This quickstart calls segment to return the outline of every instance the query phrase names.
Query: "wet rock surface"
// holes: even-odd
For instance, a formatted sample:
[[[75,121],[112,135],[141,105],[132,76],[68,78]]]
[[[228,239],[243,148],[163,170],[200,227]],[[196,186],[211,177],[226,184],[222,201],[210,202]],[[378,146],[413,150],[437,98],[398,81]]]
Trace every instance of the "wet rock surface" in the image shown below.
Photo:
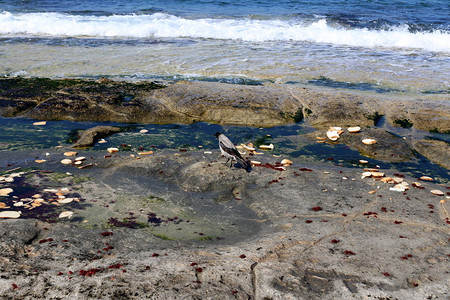
[[[448,169],[450,169],[450,147],[449,143],[443,141],[435,140],[419,140],[414,142],[414,147],[420,154],[425,156],[432,161],[443,166]]]
[[[116,298],[139,299],[145,298],[164,299],[192,298],[203,299],[333,299],[351,298],[444,299],[448,293],[448,212],[450,208],[445,196],[437,196],[430,193],[432,189],[449,190],[446,185],[406,176],[393,169],[381,169],[388,176],[396,176],[409,183],[410,189],[404,192],[389,190],[393,185],[374,178],[360,178],[364,168],[348,168],[322,163],[306,163],[294,158],[292,165],[281,171],[269,167],[281,159],[267,154],[257,155],[263,166],[254,166],[252,173],[225,165],[217,149],[211,154],[195,151],[182,152],[167,150],[138,158],[125,153],[105,157],[101,154],[88,159],[93,168],[79,169],[73,165],[63,166],[53,152],[46,164],[45,172],[23,172],[24,181],[41,188],[69,188],[66,198],[75,192],[82,201],[75,205],[66,203],[55,208],[75,211],[72,219],[49,222],[32,219],[1,220],[0,293],[7,299],[81,298],[86,299]],[[142,222],[143,217],[150,226],[132,229],[122,224],[127,221]],[[119,221],[114,224],[105,222],[113,216]],[[94,218],[103,218],[104,222],[95,224]],[[413,182],[421,182],[419,187],[414,187]],[[178,223],[175,214],[184,221]],[[222,235],[214,235],[218,228]]]
[[[411,126],[425,131],[450,132],[449,104],[444,95],[423,95],[413,98],[403,95],[392,94],[388,95],[374,94],[313,87],[300,87],[275,85],[257,86],[234,85],[208,82],[180,82],[165,86],[149,82],[128,83],[108,80],[92,81],[68,79],[64,80],[52,80],[43,78],[27,79],[16,78],[10,79],[0,79],[0,115],[8,117],[21,116],[46,120],[109,121],[129,123],[148,123],[165,124],[178,122],[188,124],[201,121],[223,124],[269,127],[301,121],[304,117],[313,126],[319,129],[324,129],[330,126],[373,126],[383,115],[394,126]]]
[[[229,125],[257,126],[268,127],[292,123],[304,120],[317,129],[325,130],[331,126],[339,126],[345,128],[351,126],[360,126],[369,130],[384,118],[392,128],[399,127],[444,133],[450,132],[450,103],[441,95],[424,95],[420,98],[413,99],[400,95],[383,95],[309,87],[307,88],[273,85],[261,86],[247,86],[205,82],[181,82],[164,86],[150,82],[134,83],[106,80],[92,81],[68,79],[64,80],[52,80],[43,78],[27,79],[16,78],[14,79],[0,79],[0,115],[8,117],[23,116],[44,120],[107,121],[130,123],[145,123],[162,124],[181,123],[190,124],[201,121]],[[447,167],[447,162],[440,162],[441,157],[424,150],[414,139],[408,142],[408,146],[402,141],[388,145],[364,147],[348,135],[344,140],[363,153],[392,161],[404,161],[411,157],[411,151],[408,147],[433,158],[435,162]],[[106,132],[85,131],[86,142],[80,141],[74,147],[89,147]],[[381,135],[384,143],[395,140],[387,132],[383,133],[379,129],[377,135]],[[382,149],[393,148],[399,154],[389,157]]]
[[[326,138],[326,132],[321,130],[309,134],[310,137],[315,139],[320,138],[317,140],[333,144],[343,143],[358,151],[365,156],[386,161],[396,162],[407,161],[414,157],[414,153],[411,147],[406,140],[390,133],[381,128],[365,128],[356,133],[350,133],[344,128],[344,133],[335,141],[331,141]],[[364,139],[373,139],[377,142],[370,145],[366,145],[361,141]],[[319,139],[323,137],[323,141]]]
[[[120,135],[121,142],[106,144],[115,151],[80,149],[69,158],[63,154],[74,150],[60,145],[56,148],[27,151],[1,151],[0,188],[4,189],[0,198],[0,210],[22,211],[18,219],[0,219],[0,294],[6,299],[186,299],[445,299],[448,295],[448,251],[449,201],[448,172],[439,169],[440,178],[423,177],[420,169],[406,175],[393,168],[377,169],[376,163],[418,161],[414,150],[448,169],[448,145],[445,141],[425,139],[426,134],[407,135],[419,130],[449,132],[448,101],[438,95],[409,100],[397,95],[376,95],[335,90],[272,86],[242,86],[213,83],[178,83],[164,87],[151,83],[34,79],[0,79],[0,116],[24,116],[47,120],[77,120],[152,123],[191,123],[200,121],[269,127],[304,120],[316,129],[300,135],[294,130],[286,137],[273,139],[261,133],[255,147],[260,154],[245,154],[249,159],[261,162],[250,172],[224,164],[218,150],[199,151],[194,141],[178,149],[146,144],[146,148],[128,144],[129,135]],[[343,164],[331,157],[332,145],[362,152],[368,162]],[[118,127],[96,127],[83,131],[87,141],[80,140],[78,147],[91,147],[98,139],[122,129]],[[321,162],[308,158],[317,142],[331,146]],[[259,149],[261,143],[274,143],[276,149],[293,145],[292,155]],[[335,142],[327,138],[326,132],[330,126],[342,126],[343,132]],[[150,139],[153,131],[149,130],[134,134],[140,139]],[[45,125],[33,125],[26,130],[45,133]],[[168,131],[156,131],[155,135],[168,140]],[[348,133],[346,127],[361,126],[360,132]],[[367,137],[377,142],[368,146],[361,142]],[[381,119],[387,122],[383,128],[374,127]],[[280,162],[287,157],[292,163],[282,167]],[[394,135],[392,128],[410,130]],[[62,165],[62,159],[71,161]]]
[[[72,147],[75,148],[83,148],[92,147],[96,142],[102,138],[105,138],[113,134],[121,131],[121,129],[117,127],[109,126],[97,126],[83,131],[80,135],[76,142],[74,143]]]

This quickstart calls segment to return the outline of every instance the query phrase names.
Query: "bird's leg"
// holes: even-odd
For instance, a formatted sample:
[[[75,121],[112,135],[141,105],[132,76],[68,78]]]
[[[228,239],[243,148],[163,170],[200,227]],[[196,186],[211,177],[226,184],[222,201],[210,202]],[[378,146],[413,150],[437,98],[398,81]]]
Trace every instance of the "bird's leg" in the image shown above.
[[[227,158],[227,161],[224,163],[227,164],[229,162],[230,158]]]
[[[232,167],[233,163],[233,159],[231,159],[230,168]]]

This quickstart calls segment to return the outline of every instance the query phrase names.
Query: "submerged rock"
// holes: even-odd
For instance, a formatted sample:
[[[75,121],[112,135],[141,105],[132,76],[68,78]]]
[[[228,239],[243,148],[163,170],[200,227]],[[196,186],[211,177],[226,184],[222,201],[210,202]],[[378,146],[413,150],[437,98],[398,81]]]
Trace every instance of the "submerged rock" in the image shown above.
[[[366,128],[357,133],[343,133],[337,141],[333,141],[332,143],[341,143],[349,145],[350,147],[359,151],[363,155],[377,159],[387,161],[394,162],[407,161],[414,157],[414,152],[405,140],[388,132],[381,128]],[[315,140],[319,136],[325,133],[322,131],[318,131],[305,135]],[[368,141],[364,141],[366,137],[372,137]],[[361,163],[367,163],[365,160]]]
[[[80,137],[76,143],[71,147],[76,148],[81,148],[92,147],[97,141],[101,139],[109,136],[115,133],[117,133],[121,131],[121,129],[117,127],[109,126],[98,126],[85,130],[81,133]]]

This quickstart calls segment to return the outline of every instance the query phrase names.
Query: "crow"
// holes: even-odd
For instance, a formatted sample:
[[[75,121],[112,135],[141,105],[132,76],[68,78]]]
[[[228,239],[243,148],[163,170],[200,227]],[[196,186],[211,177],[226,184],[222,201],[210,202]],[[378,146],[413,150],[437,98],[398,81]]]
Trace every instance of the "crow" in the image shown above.
[[[249,161],[244,159],[239,152],[235,146],[223,133],[219,132],[215,133],[217,134],[214,134],[217,138],[219,142],[219,148],[223,156],[224,156],[228,159],[227,160],[226,164],[231,158],[231,162],[230,167],[230,169],[233,163],[233,160],[237,161],[239,165],[243,168],[248,172],[251,172],[252,169]]]

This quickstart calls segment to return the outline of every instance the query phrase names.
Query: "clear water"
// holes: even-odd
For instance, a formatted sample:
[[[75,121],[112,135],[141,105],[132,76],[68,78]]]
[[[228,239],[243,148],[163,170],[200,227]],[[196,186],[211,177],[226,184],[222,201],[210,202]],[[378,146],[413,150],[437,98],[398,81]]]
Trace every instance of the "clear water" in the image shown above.
[[[156,125],[148,124],[134,124],[131,128],[128,124],[60,121],[50,121],[44,126],[34,126],[32,120],[21,118],[0,118],[0,126],[5,129],[0,132],[0,168],[10,169],[25,162],[32,162],[35,158],[44,159],[46,151],[54,151],[56,146],[70,147],[68,140],[74,131],[93,127],[97,125],[107,125],[128,127],[129,131],[120,133],[107,138],[108,142],[103,144],[98,143],[88,151],[104,153],[108,147],[117,147],[126,152],[133,153],[152,150],[156,152],[165,150],[212,151],[218,155],[217,141],[213,134],[219,131],[225,132],[232,140],[237,145],[250,142],[257,143],[274,143],[277,147],[268,153],[293,159],[299,163],[319,162],[346,167],[362,167],[358,162],[362,158],[370,161],[370,166],[378,165],[384,169],[395,168],[412,176],[419,177],[425,174],[431,176],[442,182],[447,182],[450,177],[450,172],[419,155],[407,162],[399,163],[391,163],[366,157],[344,144],[321,144],[302,136],[316,130],[306,124],[302,123],[266,128],[231,126],[224,126],[208,123]],[[421,138],[435,138],[449,142],[448,135],[422,132]],[[37,157],[25,154],[40,149]],[[411,129],[401,129],[404,135],[412,134]],[[148,133],[143,134],[138,131],[142,129],[147,129]],[[17,151],[23,153],[18,156]]]

